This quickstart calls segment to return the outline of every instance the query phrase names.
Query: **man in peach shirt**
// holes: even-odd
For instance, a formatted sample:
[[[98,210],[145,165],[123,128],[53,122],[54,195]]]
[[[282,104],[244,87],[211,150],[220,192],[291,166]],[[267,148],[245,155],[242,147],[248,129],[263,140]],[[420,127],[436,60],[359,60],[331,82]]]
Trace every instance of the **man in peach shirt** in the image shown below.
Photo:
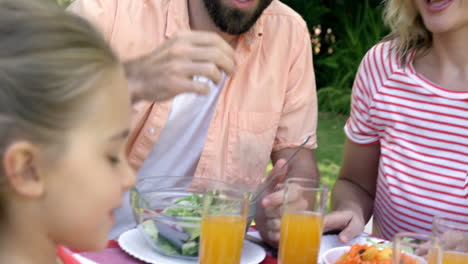
[[[186,175],[215,178],[231,182],[256,186],[264,180],[264,172],[271,157],[277,170],[308,135],[312,137],[305,147],[288,166],[286,177],[299,177],[318,178],[314,155],[316,144],[317,105],[310,39],[306,24],[298,14],[277,0],[76,0],[69,10],[86,17],[97,25],[110,43],[124,61],[130,90],[134,98],[135,120],[133,132],[128,144],[129,160],[140,178],[150,176]],[[270,190],[263,198],[258,206],[256,221],[263,238],[273,245],[278,241],[280,223],[279,218],[283,192]]]

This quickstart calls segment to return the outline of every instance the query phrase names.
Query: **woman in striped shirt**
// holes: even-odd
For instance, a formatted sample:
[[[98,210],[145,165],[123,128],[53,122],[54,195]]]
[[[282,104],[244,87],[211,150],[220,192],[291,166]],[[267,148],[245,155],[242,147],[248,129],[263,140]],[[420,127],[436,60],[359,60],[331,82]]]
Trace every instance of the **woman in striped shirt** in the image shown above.
[[[339,237],[342,242],[346,242],[363,231],[364,225],[373,214],[374,235],[391,240],[395,233],[405,231],[430,233],[434,215],[447,215],[468,225],[468,14],[468,0],[387,0],[384,18],[393,31],[386,39],[369,50],[360,65],[353,88],[351,114],[345,127],[347,137],[344,153],[344,159],[338,180],[332,194],[333,212],[326,217],[325,230],[341,229]]]

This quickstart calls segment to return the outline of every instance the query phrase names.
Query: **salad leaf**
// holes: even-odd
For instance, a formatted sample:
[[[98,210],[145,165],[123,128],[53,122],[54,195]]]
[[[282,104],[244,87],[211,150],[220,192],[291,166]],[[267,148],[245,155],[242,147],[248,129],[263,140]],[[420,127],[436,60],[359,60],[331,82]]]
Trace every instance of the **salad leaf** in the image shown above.
[[[141,224],[141,227],[145,233],[146,234],[155,242],[159,241],[158,240],[158,231],[152,220],[147,220]]]
[[[168,254],[176,254],[177,250],[173,247],[169,241],[163,237],[159,235],[158,228],[157,230],[156,226],[152,220],[147,220],[141,224],[141,228],[143,228],[144,232],[149,236],[155,245],[156,245],[162,250]]]
[[[164,237],[166,239],[174,246],[178,249],[180,249],[183,245],[190,237],[190,236],[183,228],[176,224],[168,223],[166,223],[162,221],[155,221],[156,228],[158,229],[160,237]]]
[[[190,205],[194,207],[200,207],[201,205],[202,198],[198,195],[194,194],[185,197],[177,201],[176,200],[176,204],[186,204]]]
[[[179,251],[175,249],[169,241],[165,238],[161,236],[159,236],[158,241],[158,247],[169,255],[172,255],[179,254]]]
[[[366,241],[371,244],[375,247],[379,249],[393,248],[393,243],[389,241],[382,241],[376,242],[374,239],[370,238],[366,238]],[[401,249],[405,252],[407,253],[414,254],[414,249],[411,247],[407,246],[403,246]],[[414,243],[416,241],[410,238],[404,238],[403,241],[408,242]]]
[[[201,229],[198,221],[194,220],[193,221],[194,226],[187,227],[187,226],[177,224],[178,217],[185,224],[190,224],[189,220],[182,218],[187,217],[201,217],[201,205],[202,199],[199,195],[193,194],[177,200],[173,205],[162,211],[168,218],[163,221],[154,220],[148,220],[141,225],[147,235],[148,234],[160,250],[162,250],[169,255],[180,254],[184,256],[192,256],[196,257],[198,254],[199,240]],[[175,218],[171,221],[170,216]],[[175,224],[168,224],[172,222]]]
[[[163,212],[165,214],[177,217],[200,217],[201,215],[201,197],[195,194],[182,198],[182,199],[177,200],[174,205],[165,209]]]
[[[182,247],[182,255],[189,256],[196,256],[198,255],[199,245],[198,241],[191,241],[187,243],[185,243]]]
[[[202,198],[198,195],[194,194],[185,197],[175,202],[175,205],[167,208],[163,211],[165,214],[170,215],[176,217],[201,217],[201,206]],[[184,241],[193,241],[199,238],[201,230],[199,226],[194,227],[183,227],[183,229],[190,237]],[[192,223],[197,225],[200,223]]]
[[[378,241],[375,240],[375,239],[367,237],[366,240],[366,241],[374,246],[379,249],[390,248],[393,246],[392,242],[388,241],[382,241],[384,240]]]

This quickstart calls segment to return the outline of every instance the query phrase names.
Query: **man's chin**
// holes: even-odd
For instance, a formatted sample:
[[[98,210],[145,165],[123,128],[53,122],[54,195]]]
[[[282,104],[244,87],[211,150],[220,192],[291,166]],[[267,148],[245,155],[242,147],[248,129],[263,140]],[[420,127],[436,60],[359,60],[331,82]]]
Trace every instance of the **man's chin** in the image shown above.
[[[258,19],[253,13],[239,10],[232,10],[229,14],[224,21],[215,21],[215,23],[220,30],[225,33],[232,35],[238,35],[243,34],[249,31],[254,25]]]
[[[212,20],[220,31],[232,35],[239,35],[245,33],[251,29],[265,9],[272,1],[250,0],[244,3],[247,8],[236,8],[236,5],[243,4],[243,2],[239,0],[228,0],[224,1],[218,0],[205,0],[203,1]]]

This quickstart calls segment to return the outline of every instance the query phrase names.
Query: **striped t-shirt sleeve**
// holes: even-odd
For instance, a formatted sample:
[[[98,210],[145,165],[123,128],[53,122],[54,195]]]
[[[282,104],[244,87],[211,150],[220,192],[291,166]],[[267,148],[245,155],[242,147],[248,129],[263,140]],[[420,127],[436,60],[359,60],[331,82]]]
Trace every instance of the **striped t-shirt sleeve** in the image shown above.
[[[372,120],[371,110],[373,103],[373,96],[376,90],[376,83],[371,66],[374,67],[372,58],[375,51],[375,46],[373,49],[369,50],[361,62],[355,78],[352,90],[351,107],[350,116],[345,126],[345,132],[348,138],[354,142],[360,144],[370,144],[377,143],[379,139],[379,136]]]

